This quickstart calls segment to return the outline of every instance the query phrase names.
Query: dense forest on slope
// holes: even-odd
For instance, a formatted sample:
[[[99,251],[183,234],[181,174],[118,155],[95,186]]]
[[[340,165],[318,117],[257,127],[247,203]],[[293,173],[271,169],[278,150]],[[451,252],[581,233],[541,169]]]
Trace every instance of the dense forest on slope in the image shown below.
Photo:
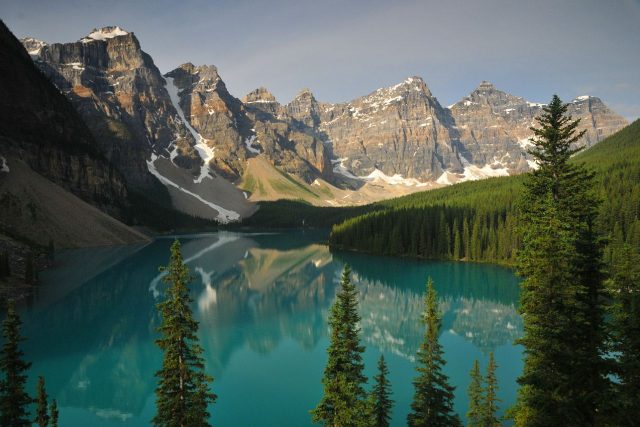
[[[329,243],[334,247],[389,255],[514,263],[516,250],[520,245],[515,204],[523,182],[523,175],[465,183],[387,201],[374,205],[382,209],[370,207],[370,211],[333,226]],[[637,247],[640,243],[640,119],[592,148],[576,155],[572,161],[583,163],[596,173],[597,190],[602,200],[597,226],[601,234],[613,242],[627,242]]]

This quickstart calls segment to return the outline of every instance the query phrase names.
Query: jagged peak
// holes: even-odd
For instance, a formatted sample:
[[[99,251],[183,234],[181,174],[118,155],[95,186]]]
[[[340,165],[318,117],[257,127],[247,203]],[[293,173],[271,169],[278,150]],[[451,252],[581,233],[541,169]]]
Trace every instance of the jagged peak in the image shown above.
[[[587,101],[593,101],[600,102],[602,101],[598,98],[591,95],[582,95],[575,97],[572,101],[572,103],[577,103]]]
[[[494,84],[488,81],[484,80],[483,80],[474,91],[475,92],[497,90]]]
[[[385,88],[392,91],[405,90],[411,87],[418,88],[421,90],[424,88],[428,89],[423,79],[419,76],[410,76],[401,82],[395,85]]]
[[[304,88],[298,92],[294,99],[298,99],[310,97],[309,98],[315,99],[314,95],[310,89],[308,88]]]
[[[130,33],[117,26],[107,26],[100,28],[95,28],[85,37],[79,40],[84,43],[95,41],[102,41],[120,36],[124,36]]]
[[[260,87],[250,92],[242,98],[242,103],[272,103],[277,102],[275,96],[269,92],[265,87]]]
[[[34,57],[38,57],[42,48],[49,44],[44,41],[30,37],[20,38],[19,40],[24,47],[27,51],[30,56]]]

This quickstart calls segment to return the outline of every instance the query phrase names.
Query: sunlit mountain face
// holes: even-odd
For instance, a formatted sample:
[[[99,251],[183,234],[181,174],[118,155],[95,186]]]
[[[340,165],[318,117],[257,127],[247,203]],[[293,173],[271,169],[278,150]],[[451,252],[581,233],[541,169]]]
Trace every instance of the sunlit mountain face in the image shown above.
[[[247,405],[246,395],[250,390],[256,410],[241,411],[242,425],[256,425],[257,417],[274,421],[263,425],[310,425],[309,412],[321,395],[320,376],[326,360],[328,310],[335,297],[344,263],[350,263],[360,295],[361,328],[368,376],[373,375],[376,357],[382,352],[389,361],[397,406],[393,424],[402,425],[410,402],[414,358],[424,334],[421,317],[426,279],[432,276],[439,294],[442,319],[441,339],[448,359],[447,372],[459,389],[455,407],[462,415],[465,411],[467,374],[475,357],[483,360],[493,350],[502,369],[498,371],[505,403],[514,400],[516,375],[521,366],[520,349],[512,344],[522,334],[522,322],[517,312],[518,284],[510,270],[486,265],[384,259],[350,253],[332,252],[321,243],[326,236],[300,233],[272,234],[220,233],[181,237],[183,255],[192,275],[192,306],[200,323],[200,340],[205,350],[206,368],[216,379],[212,387],[221,399],[210,409],[215,425],[235,425],[239,407]],[[159,319],[155,306],[163,297],[166,286],[158,267],[167,263],[172,237],[145,246],[131,247],[125,251],[85,250],[61,254],[56,260],[57,268],[46,274],[39,296],[24,310],[26,349],[35,375],[45,374],[50,394],[56,398],[66,419],[94,425],[146,425],[154,412],[155,373],[161,365],[161,355],[154,343]],[[77,274],[82,265],[91,266],[92,275]],[[287,400],[290,411],[283,411]]]

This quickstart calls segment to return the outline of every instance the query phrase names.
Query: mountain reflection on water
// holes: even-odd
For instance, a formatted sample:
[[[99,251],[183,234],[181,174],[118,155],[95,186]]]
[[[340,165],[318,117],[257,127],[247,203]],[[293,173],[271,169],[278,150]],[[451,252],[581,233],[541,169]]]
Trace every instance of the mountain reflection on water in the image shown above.
[[[330,251],[321,241],[324,236],[300,232],[272,234],[224,232],[180,237],[184,257],[194,278],[191,288],[208,370],[216,379],[214,390],[221,398],[212,411],[216,425],[234,425],[220,413],[237,409],[244,390],[282,387],[283,396],[292,393],[272,415],[285,417],[264,425],[304,425],[310,422],[307,411],[314,405],[321,392],[320,377],[325,359],[328,309],[334,299],[344,262],[352,265],[353,279],[359,289],[362,336],[368,352],[398,358],[396,375],[402,375],[405,390],[396,392],[398,405],[410,397],[412,363],[425,331],[420,321],[425,280],[432,275],[439,295],[443,322],[442,331],[447,360],[469,357],[448,348],[449,338],[457,350],[469,345],[482,357],[492,350],[514,348],[512,342],[522,334],[522,322],[516,310],[518,294],[517,280],[509,270],[493,266],[446,262],[421,262]],[[73,422],[95,425],[147,425],[153,413],[155,374],[161,363],[161,355],[154,343],[159,319],[155,306],[166,288],[157,266],[167,264],[171,238],[162,238],[144,247],[126,248],[119,253],[89,249],[62,254],[59,267],[43,275],[41,295],[24,313],[27,356],[34,362],[30,380],[45,374],[49,393],[58,400],[62,415]],[[295,370],[298,363],[301,367],[294,386],[286,388],[274,370]],[[464,394],[468,368],[449,375],[459,377],[459,394]],[[287,417],[285,402],[299,399],[301,408]],[[393,424],[402,425],[407,408],[398,408]],[[248,378],[237,378],[238,367],[257,370]],[[80,279],[76,269],[90,264],[92,271]],[[514,373],[504,380],[515,384]],[[369,373],[376,367],[366,359]],[[516,356],[514,371],[522,365]],[[462,395],[457,405],[467,402]]]

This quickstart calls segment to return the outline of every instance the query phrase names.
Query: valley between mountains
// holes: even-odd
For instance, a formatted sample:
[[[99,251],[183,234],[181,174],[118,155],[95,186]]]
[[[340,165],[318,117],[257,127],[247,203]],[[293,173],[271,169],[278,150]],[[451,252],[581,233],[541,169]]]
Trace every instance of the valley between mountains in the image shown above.
[[[229,93],[216,66],[183,64],[163,75],[132,32],[116,27],[97,28],[78,41],[61,43],[24,38],[20,40],[35,65],[69,101],[90,131],[96,152],[110,164],[128,192],[135,195],[140,204],[155,203],[194,217],[227,223],[249,217],[257,208],[256,202],[283,199],[302,200],[317,206],[342,206],[357,205],[471,180],[522,173],[536,166],[526,152],[534,119],[544,106],[504,92],[485,81],[460,101],[447,107],[442,106],[421,77],[410,77],[394,86],[378,89],[365,96],[336,105],[317,100],[311,91],[305,88],[290,102],[282,105],[266,88],[258,88],[240,99]],[[579,145],[591,146],[627,125],[626,120],[608,108],[598,97],[583,95],[570,102],[569,114],[582,119],[580,127],[587,131]]]

